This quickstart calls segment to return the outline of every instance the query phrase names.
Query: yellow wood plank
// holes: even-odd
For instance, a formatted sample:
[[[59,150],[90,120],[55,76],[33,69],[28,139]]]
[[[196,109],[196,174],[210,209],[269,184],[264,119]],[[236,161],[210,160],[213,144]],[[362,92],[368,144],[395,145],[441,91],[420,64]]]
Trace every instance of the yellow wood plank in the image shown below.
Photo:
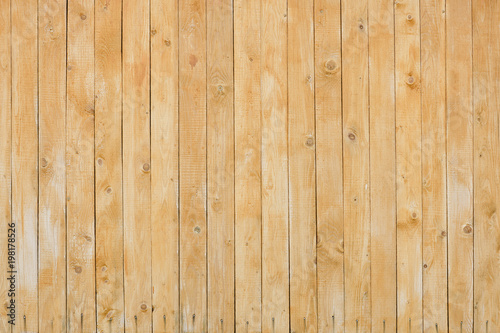
[[[235,134],[235,242],[236,332],[261,332],[261,274],[262,270],[261,243],[262,210],[261,197],[261,95],[261,41],[260,37],[261,17],[260,1],[234,0],[234,68],[235,102],[234,112]]]
[[[270,0],[262,2],[261,15],[261,85],[261,117],[262,191],[262,328],[262,332],[270,333],[281,332],[289,332],[289,297],[288,234],[288,192],[287,105],[287,0]]]
[[[207,308],[207,257],[206,253],[207,235],[207,206],[206,139],[207,135],[206,90],[207,77],[206,72],[206,2],[202,0],[188,0],[179,2],[179,102],[180,186],[180,302],[181,328],[182,332],[206,332],[208,323]]]
[[[16,326],[12,327],[13,332],[30,331],[38,331],[38,281],[37,262],[38,196],[38,128],[37,45],[37,0],[32,0],[11,2],[12,56],[12,180],[12,220],[15,224],[16,252],[16,269],[18,273],[15,292],[16,312]]]
[[[422,118],[422,197],[423,211],[422,215],[423,233],[423,301],[424,331],[430,333],[440,332],[448,330],[447,311],[447,238],[446,181],[446,70],[445,63],[446,59],[445,1],[425,0],[420,2],[421,32],[421,84]]]
[[[124,0],[122,12],[123,82],[123,166],[124,242],[124,278],[125,300],[125,329],[136,332],[144,332],[152,330],[151,245],[151,225],[150,130],[150,6],[149,1]]]
[[[0,278],[0,295],[2,303],[10,302],[8,295],[10,287],[10,283],[7,279],[8,276],[6,272],[9,262],[8,254],[14,254],[10,250],[8,243],[9,234],[12,234],[9,224],[12,224],[12,208],[11,204],[12,186],[11,180],[12,172],[11,164],[12,130],[11,86],[12,80],[11,53],[11,4],[10,0],[1,0],[0,3],[0,187],[2,190],[0,192],[0,236],[5,243],[0,248],[0,265],[5,268]],[[7,323],[11,319],[10,314],[10,309],[4,306],[0,308],[0,330],[7,333],[11,326]]]
[[[151,0],[151,7],[151,162],[153,167],[151,172],[152,210],[152,281],[154,310],[153,315],[153,332],[179,332],[179,263],[178,259],[179,233],[178,188],[179,184],[178,167],[178,18],[178,0]]]
[[[97,328],[98,332],[114,332],[123,331],[124,327],[123,265],[123,226],[122,183],[122,108],[121,19],[122,1],[97,0],[95,4],[95,133],[95,166],[96,234],[96,258]]]
[[[207,0],[207,174],[208,186],[207,201],[208,215],[207,226],[208,236],[208,332],[231,332],[234,328],[234,160],[233,73],[233,31],[232,0]]]
[[[44,332],[59,331],[66,331],[66,219],[66,170],[65,166],[66,146],[65,128],[66,124],[66,1],[58,0],[40,0],[38,16],[39,46],[39,72],[38,76],[39,92],[39,227],[39,292],[38,296],[39,308],[39,330]]]
[[[396,288],[396,188],[395,123],[394,54],[394,8],[393,3],[382,0],[370,0],[368,4],[369,12],[369,59],[370,143],[370,188],[371,216],[371,297],[372,332],[396,332],[396,309],[397,305]]]
[[[288,122],[289,130],[288,134],[289,146],[289,170],[290,254],[290,327],[291,331],[306,332],[317,332],[316,238],[315,174],[315,140],[314,83],[314,16],[312,0],[288,0],[288,99],[289,113]]]
[[[422,330],[422,195],[421,168],[421,127],[422,117],[421,113],[420,52],[420,32],[419,0],[409,0],[395,3],[395,67],[396,89],[396,121],[397,223],[397,289],[398,305],[397,312],[398,316],[397,329],[403,332],[418,332]]]
[[[67,44],[67,103],[66,126],[66,155],[67,171],[66,176],[67,208],[67,296],[68,330],[78,332],[94,332],[96,327],[95,298],[95,281],[94,174],[94,113],[95,108],[94,97],[94,1],[90,0],[68,1]]]
[[[500,202],[500,124],[499,119],[500,97],[500,47],[498,23],[500,19],[500,3],[494,0],[482,1],[474,0],[472,4],[473,22],[473,66],[474,150],[474,254],[474,332],[500,332],[500,279],[499,275],[500,267],[498,252],[500,248],[500,223],[498,213]]]
[[[315,78],[316,122],[316,156],[317,178],[317,263],[318,332],[344,331],[344,301],[343,264],[344,260],[343,233],[344,229],[343,220],[342,120],[341,51],[341,0],[315,0]]]
[[[369,152],[368,65],[368,43],[367,0],[361,1],[342,1],[342,58],[343,122],[343,160],[344,198],[344,249],[345,311],[345,331],[350,332],[363,332],[369,330],[371,326],[370,306],[371,302],[370,285],[370,219]]]
[[[448,299],[449,327],[450,331],[473,332],[473,326],[473,154],[473,139],[472,78],[472,35],[471,0],[460,0],[447,3],[446,10],[446,66],[447,124],[447,182],[448,214]]]

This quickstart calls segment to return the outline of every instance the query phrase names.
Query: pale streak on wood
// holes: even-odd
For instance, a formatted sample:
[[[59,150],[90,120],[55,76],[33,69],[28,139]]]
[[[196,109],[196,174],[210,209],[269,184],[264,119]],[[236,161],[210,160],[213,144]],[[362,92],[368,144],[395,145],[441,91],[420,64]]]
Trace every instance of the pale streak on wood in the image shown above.
[[[260,1],[235,0],[234,7],[234,43],[235,117],[235,234],[236,322],[236,332],[246,333],[261,332],[261,294],[262,290],[261,281],[261,234],[262,220],[261,189],[261,102],[260,98],[261,90],[261,39],[260,35],[261,19],[261,12]]]
[[[12,123],[11,86],[12,81],[11,52],[11,0],[1,0],[0,3],[0,187],[2,190],[0,192],[0,236],[2,241],[7,241],[9,225],[12,221],[12,207],[11,203],[12,187],[11,181],[12,177],[11,159],[12,137],[11,127]],[[10,288],[10,283],[7,279],[7,275],[0,278],[0,305],[10,300],[8,297],[8,291]],[[7,332],[10,327],[7,315],[10,311],[4,305],[0,309],[0,331]],[[6,242],[0,248],[0,265],[5,268],[8,267],[8,247]]]
[[[67,170],[66,174],[67,208],[67,294],[68,330],[78,332],[94,332],[96,326],[95,303],[95,282],[94,197],[94,101],[94,0],[80,0],[68,2],[67,61],[67,97],[66,126],[66,156]]]
[[[315,85],[316,115],[316,154],[317,180],[317,263],[318,332],[333,332],[334,329],[340,332],[344,330],[344,288],[343,275],[344,251],[343,234],[344,230],[343,219],[343,210],[342,115],[342,89],[341,81],[342,77],[341,44],[341,0],[315,0]],[[332,316],[337,319],[334,324]]]
[[[232,0],[207,0],[207,137],[208,221],[208,328],[208,332],[231,332],[234,328],[234,192],[234,166],[233,67],[233,31]]]
[[[342,1],[342,61],[343,121],[343,147],[344,205],[344,249],[345,313],[345,332],[355,332],[357,328],[362,332],[369,330],[371,325],[370,260],[370,198],[369,157],[370,139],[369,135],[368,56],[368,33],[367,0],[360,1]]]
[[[392,2],[383,0],[369,0],[369,64],[370,124],[370,188],[371,216],[371,297],[372,332],[383,332],[384,328],[389,332],[396,332],[396,310],[397,306],[396,283],[396,194],[395,115],[394,62],[394,7]]]
[[[397,2],[395,6],[395,69],[396,91],[396,135],[397,219],[397,276],[398,318],[397,327],[402,330],[407,329],[419,333],[422,329],[422,195],[421,168],[421,126],[422,118],[421,114],[420,77],[420,31],[419,0],[410,0],[403,2]]]
[[[123,256],[122,153],[122,108],[121,19],[122,1],[96,0],[95,5],[95,112],[95,164],[96,232],[96,282],[97,328],[98,332],[117,332],[124,331]]]
[[[40,0],[38,13],[39,49],[39,70],[38,74],[39,88],[39,228],[39,291],[38,295],[39,309],[39,331],[48,332],[52,330],[65,331],[66,327],[66,192],[66,166],[65,159],[66,139],[65,135],[66,117],[66,0]]]
[[[38,135],[37,64],[37,1],[33,0],[11,1],[12,43],[12,220],[16,225],[16,261],[18,276],[16,283],[16,325],[13,332],[30,331],[38,331],[37,244],[37,233],[38,211],[37,207],[38,187]],[[26,321],[21,319],[26,315]]]
[[[471,0],[459,0],[451,2],[447,2],[446,15],[446,73],[447,81],[446,85],[447,111],[447,181],[448,213],[448,303],[449,327],[450,331],[458,331],[462,321],[464,333],[473,331],[473,195],[473,133],[474,128],[472,102],[472,39]]]
[[[206,332],[208,323],[207,306],[207,257],[206,253],[207,235],[207,219],[206,146],[207,126],[206,95],[206,0],[186,0],[179,3],[179,93],[180,193],[180,299],[181,331],[186,332]]]
[[[125,305],[125,331],[142,332],[150,332],[152,327],[151,248],[151,182],[150,173],[151,167],[150,152],[150,24],[149,0],[140,1],[130,0],[124,0],[122,16],[123,22],[122,54],[123,58],[122,70],[123,80],[123,166],[124,240],[124,273]]]
[[[500,204],[500,124],[499,120],[500,100],[500,32],[498,26],[500,19],[500,3],[494,0],[482,1],[474,0],[472,4],[473,12],[473,62],[474,150],[474,182],[475,186],[474,199],[474,231],[474,332],[500,332],[500,280],[499,276],[500,266],[499,256],[500,250],[500,225],[498,209]]]
[[[261,144],[262,164],[262,296],[262,332],[267,333],[289,332],[289,283],[288,274],[289,270],[288,259],[288,192],[287,107],[287,0],[270,0],[262,2],[261,13],[261,117],[262,140]]]
[[[424,0],[420,2],[421,8],[421,78],[422,122],[422,212],[423,235],[423,299],[424,333],[436,333],[436,323],[441,330],[448,328],[447,301],[447,243],[446,170],[446,58],[445,0]]]
[[[151,134],[151,158],[152,170],[151,174],[152,208],[152,281],[154,310],[153,315],[153,332],[180,332],[179,325],[179,264],[178,260],[179,248],[179,208],[178,137],[178,5],[178,0],[151,0]]]
[[[295,331],[317,332],[317,316],[316,233],[315,149],[314,86],[314,7],[313,0],[288,0],[288,97],[289,115],[288,119],[289,161],[289,192],[290,272],[290,330]]]

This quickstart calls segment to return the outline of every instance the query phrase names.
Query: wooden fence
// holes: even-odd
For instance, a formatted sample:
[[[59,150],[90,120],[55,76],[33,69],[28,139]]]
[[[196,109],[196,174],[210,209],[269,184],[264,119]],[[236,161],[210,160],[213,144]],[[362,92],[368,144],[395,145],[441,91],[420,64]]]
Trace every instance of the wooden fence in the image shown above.
[[[234,332],[383,333],[500,332],[500,91],[500,0],[0,0],[0,305],[0,332]]]

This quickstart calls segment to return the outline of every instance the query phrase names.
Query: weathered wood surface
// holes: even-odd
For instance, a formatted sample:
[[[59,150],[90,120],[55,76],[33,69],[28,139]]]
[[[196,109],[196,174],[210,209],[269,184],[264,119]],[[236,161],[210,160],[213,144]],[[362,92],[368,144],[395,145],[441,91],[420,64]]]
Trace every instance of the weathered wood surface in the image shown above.
[[[498,214],[500,191],[500,5],[494,0],[357,0],[33,0],[0,2],[0,302],[9,306],[15,288],[15,327],[9,324],[11,310],[3,305],[0,310],[0,332],[267,332],[379,332],[496,332],[500,330],[500,225]],[[15,264],[17,275],[12,287],[8,278],[9,261]]]

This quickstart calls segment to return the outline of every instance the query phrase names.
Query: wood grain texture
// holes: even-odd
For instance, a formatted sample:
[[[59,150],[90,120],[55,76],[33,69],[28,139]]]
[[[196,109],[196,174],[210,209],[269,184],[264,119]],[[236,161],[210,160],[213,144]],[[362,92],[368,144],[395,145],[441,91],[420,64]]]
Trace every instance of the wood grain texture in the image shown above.
[[[121,24],[122,0],[111,2],[105,0],[95,1],[95,140],[95,180],[96,222],[96,293],[97,331],[105,333],[124,331],[124,325],[123,224],[122,119],[122,101]]]
[[[370,187],[371,217],[371,262],[372,332],[396,332],[396,310],[397,306],[396,287],[396,257],[397,253],[396,240],[396,189],[395,122],[394,49],[395,34],[394,27],[394,6],[386,1],[370,0],[368,4],[369,12],[369,92],[370,114]]]
[[[290,281],[290,330],[297,332],[317,332],[317,294],[316,219],[315,199],[316,195],[315,142],[314,81],[314,4],[312,0],[288,0],[288,101],[289,179]]]
[[[96,327],[95,292],[95,248],[94,153],[95,126],[94,71],[94,1],[88,0],[81,0],[68,2],[67,35],[67,87],[66,136],[66,160],[67,258],[67,325],[69,331],[94,332]]]
[[[207,152],[206,148],[207,140],[207,97],[206,90],[207,84],[206,59],[206,2],[202,0],[179,1],[179,117],[180,171],[180,298],[181,331],[186,332],[207,332],[208,319],[207,306],[207,166]]]
[[[151,249],[151,173],[150,88],[150,1],[142,1],[124,0],[122,9],[123,23],[122,53],[123,59],[122,69],[123,73],[123,179],[124,231],[124,289],[125,311],[125,330],[139,332],[151,331],[152,326]]]
[[[341,22],[341,0],[316,0],[314,5],[315,17],[315,103],[316,129],[316,166],[317,244],[317,280],[318,314],[318,332],[344,331],[344,251],[343,234],[344,230],[343,217],[343,169],[342,156],[343,152],[342,97]]]
[[[261,124],[262,192],[261,197],[262,203],[262,332],[272,333],[279,332],[289,332],[289,286],[288,197],[288,160],[287,141],[288,129],[287,118],[288,114],[287,93],[287,2],[283,0],[262,1],[261,14]]]
[[[234,72],[235,106],[234,110],[235,142],[235,261],[236,333],[261,332],[262,256],[261,239],[262,235],[261,168],[261,125],[262,121],[261,116],[261,37],[260,33],[261,21],[261,7],[259,1],[234,0],[234,21],[239,23],[234,25]]]
[[[66,222],[66,139],[65,135],[66,117],[66,1],[61,1],[44,0],[39,2],[38,23],[38,45],[39,73],[38,71],[39,99],[39,190],[38,196],[39,206],[39,225],[38,229],[39,259],[39,290],[38,294],[39,310],[39,331],[64,331],[66,327]]]
[[[445,1],[420,1],[421,31],[421,79],[422,123],[422,196],[423,258],[423,300],[424,332],[436,333],[436,324],[438,330],[446,330],[448,326],[447,315],[447,219],[446,164],[446,29],[445,24],[446,14]]]
[[[12,96],[12,134],[12,221],[15,225],[15,239],[16,255],[15,262],[18,274],[15,290],[16,314],[15,327],[11,327],[13,332],[32,331],[38,331],[38,250],[37,246],[38,214],[38,83],[37,70],[38,66],[37,49],[38,45],[37,12],[37,0],[32,0],[19,2],[15,1],[11,2],[11,22]]]
[[[12,82],[11,35],[11,5],[10,0],[2,0],[0,3],[0,187],[2,190],[0,192],[0,236],[3,242],[0,248],[0,263],[1,267],[8,267],[9,257],[9,248],[7,244],[10,226],[12,222],[12,207],[11,203],[12,195],[12,166],[11,161],[12,139],[12,91],[11,86]],[[10,286],[7,276],[2,276],[0,280],[0,302],[4,303],[10,301],[8,297]],[[4,332],[8,332],[9,326],[8,322],[9,318],[10,310],[5,307],[0,307],[0,330]]]
[[[500,225],[497,214],[500,194],[500,63],[500,5],[494,0],[77,0],[0,0],[0,302],[0,332],[88,332],[257,333],[468,332],[493,333],[500,329]],[[8,324],[10,301],[15,303],[16,326]],[[8,262],[14,260],[17,277],[11,287]],[[16,254],[7,244],[15,238]]]
[[[422,199],[421,140],[422,114],[421,110],[420,47],[420,29],[419,2],[414,0],[395,3],[395,56],[396,106],[396,149],[397,203],[397,276],[398,317],[397,328],[403,332],[418,332],[422,330]]]
[[[371,327],[370,232],[370,158],[369,115],[368,44],[368,25],[367,0],[354,2],[348,1],[342,1],[342,80],[343,126],[343,171],[344,193],[344,250],[345,332],[367,331]]]
[[[500,84],[498,79],[500,74],[500,50],[498,22],[500,18],[500,4],[495,1],[480,1],[474,0],[472,4],[473,22],[473,67],[474,153],[474,299],[474,332],[494,332],[500,330],[500,281],[498,274],[500,263],[499,257],[500,245],[500,223],[497,210],[500,204],[500,134],[499,109],[500,103],[499,95],[500,91]]]
[[[472,84],[472,31],[471,0],[462,0],[447,4],[446,11],[446,64],[447,132],[447,187],[448,209],[448,303],[449,327],[451,331],[473,332],[473,227],[473,133],[474,135]]]
[[[151,162],[152,166],[151,177],[151,189],[152,201],[151,205],[152,231],[152,251],[153,325],[153,332],[180,332],[179,299],[179,191],[179,162],[178,119],[179,115],[178,102],[178,62],[179,42],[178,1],[151,0]]]
[[[207,234],[208,278],[208,332],[231,332],[234,328],[234,210],[235,206],[234,187],[234,148],[233,51],[233,31],[232,0],[208,0],[207,5],[207,158],[207,199],[208,221]]]

